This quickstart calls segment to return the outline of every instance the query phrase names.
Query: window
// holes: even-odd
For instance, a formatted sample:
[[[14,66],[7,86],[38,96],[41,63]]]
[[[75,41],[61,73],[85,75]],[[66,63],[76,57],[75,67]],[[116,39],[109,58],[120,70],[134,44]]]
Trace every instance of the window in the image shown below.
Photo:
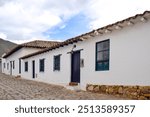
[[[13,61],[13,69],[15,69],[15,61]]]
[[[53,70],[55,71],[56,70],[60,71],[60,55],[56,55],[58,56],[54,56],[54,63]]]
[[[107,40],[100,42],[96,43],[96,71],[100,71],[109,70],[109,51],[110,41],[108,40]]]
[[[44,64],[45,60],[45,59],[40,59],[39,62],[40,67],[39,65],[40,69],[39,71],[41,72],[45,72],[44,71],[45,62]]]
[[[28,62],[25,62],[25,72],[28,72]]]

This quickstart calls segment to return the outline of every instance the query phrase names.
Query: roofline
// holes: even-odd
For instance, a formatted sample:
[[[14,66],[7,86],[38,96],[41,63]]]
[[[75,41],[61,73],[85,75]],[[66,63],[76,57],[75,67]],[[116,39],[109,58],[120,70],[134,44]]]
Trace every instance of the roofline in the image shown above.
[[[22,47],[35,48],[44,49],[49,47],[43,47],[45,46],[41,47],[29,45],[27,44],[31,42],[25,42],[27,43],[20,44],[16,46],[3,56],[3,58],[6,58],[13,54],[15,52],[22,48]],[[59,43],[61,42],[53,41],[43,41],[46,42],[51,42],[55,43]],[[33,42],[37,42],[42,40],[36,40],[34,41],[30,41]]]
[[[136,16],[132,16],[120,21],[114,22],[116,23],[110,24],[105,26],[89,32],[75,37],[67,40],[63,42],[49,48],[33,53],[26,55],[20,58],[21,59],[25,59],[36,55],[41,54],[45,52],[50,51],[57,48],[69,45],[70,44],[77,43],[77,42],[86,40],[90,38],[90,37],[94,37],[98,35],[105,34],[105,32],[110,32],[108,31],[112,32],[113,30],[110,29],[114,26],[115,26],[119,28],[119,27],[123,27],[122,28],[126,26],[121,26],[122,23],[122,25],[126,22],[127,22],[127,26],[133,25],[132,24],[134,20],[136,20],[137,17],[140,17],[145,18],[145,21],[148,16],[149,19],[150,15],[150,11],[145,11],[144,13],[135,15]],[[147,17],[145,16],[147,13],[148,15]],[[144,19],[143,20],[144,22]]]
[[[8,57],[20,49],[24,47],[33,48],[39,48],[43,49],[43,47],[38,47],[28,46],[20,44],[20,45],[15,46],[12,50],[7,53],[5,53],[7,54],[3,56],[3,58],[7,58]],[[45,47],[44,46],[44,48],[45,48]]]
[[[13,49],[3,56],[3,58],[7,58],[9,56],[13,53],[20,49],[21,48],[23,47],[20,45],[18,45],[13,48]]]

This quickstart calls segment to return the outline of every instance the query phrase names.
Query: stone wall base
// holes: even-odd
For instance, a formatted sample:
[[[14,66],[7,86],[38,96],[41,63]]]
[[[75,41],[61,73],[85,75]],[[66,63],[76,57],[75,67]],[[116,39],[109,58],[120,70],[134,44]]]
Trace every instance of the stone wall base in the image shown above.
[[[86,90],[91,92],[100,93],[107,94],[116,95],[129,98],[132,99],[137,99],[141,100],[150,99],[150,86],[132,86],[116,85],[99,85],[87,84],[86,89]]]

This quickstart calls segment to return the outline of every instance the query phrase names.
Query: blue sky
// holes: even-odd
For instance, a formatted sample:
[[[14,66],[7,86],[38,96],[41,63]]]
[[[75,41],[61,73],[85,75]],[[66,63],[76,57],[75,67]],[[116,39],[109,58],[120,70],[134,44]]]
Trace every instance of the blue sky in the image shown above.
[[[90,28],[88,27],[89,21],[84,15],[80,14],[79,14],[77,15],[76,15],[72,17],[62,24],[54,27],[45,32],[44,31],[44,35],[49,36],[49,38],[51,38],[55,40],[64,40],[74,37],[78,35],[80,35],[89,31],[90,31]]]
[[[79,35],[101,27],[124,19],[137,14],[142,13],[147,10],[150,10],[150,0],[60,0],[45,0],[0,0],[0,38],[11,41],[17,43],[22,43],[35,40],[49,40],[62,41]]]

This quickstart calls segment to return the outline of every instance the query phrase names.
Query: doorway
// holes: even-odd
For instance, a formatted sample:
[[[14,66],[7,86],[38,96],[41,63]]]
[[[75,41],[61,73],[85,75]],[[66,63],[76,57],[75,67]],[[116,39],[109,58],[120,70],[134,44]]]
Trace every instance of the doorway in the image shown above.
[[[80,82],[80,51],[76,51],[72,53],[71,56],[71,82],[81,83]]]
[[[32,78],[35,78],[35,60],[33,60],[32,63]]]

